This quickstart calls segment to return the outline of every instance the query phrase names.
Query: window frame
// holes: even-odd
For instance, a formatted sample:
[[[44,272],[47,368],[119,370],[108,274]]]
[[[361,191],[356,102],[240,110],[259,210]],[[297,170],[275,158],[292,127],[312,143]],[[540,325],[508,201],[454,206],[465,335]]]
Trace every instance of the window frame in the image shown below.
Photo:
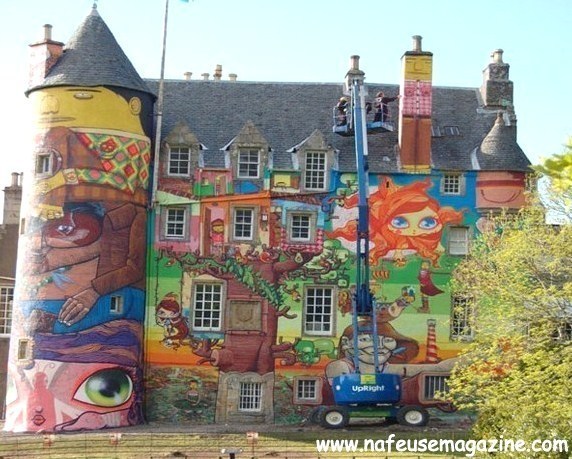
[[[188,210],[186,207],[169,206],[164,208],[164,218],[163,235],[165,239],[170,240],[185,240],[187,237],[187,222],[188,218],[187,214]],[[170,211],[182,212],[182,220],[170,221]],[[169,225],[174,225],[181,226],[182,234],[171,234],[170,232]]]
[[[301,376],[299,377],[295,377],[293,383],[294,383],[293,390],[293,400],[294,404],[314,405],[318,405],[322,403],[322,379],[318,377],[306,376]],[[300,396],[300,384],[308,383],[312,382],[314,386],[314,397],[310,398],[305,396]]]
[[[294,243],[302,244],[306,243],[312,243],[315,241],[317,216],[315,212],[303,211],[290,211],[287,215],[287,229],[288,241]],[[308,225],[307,229],[308,233],[308,237],[306,238],[294,237],[294,219],[298,217],[303,217],[308,218]]]
[[[256,231],[257,209],[254,207],[238,206],[232,208],[232,240],[238,242],[242,242],[253,241],[256,235]],[[251,213],[250,228],[250,236],[237,235],[238,222],[237,224],[237,211],[248,211]],[[240,222],[240,225],[244,226],[246,224],[244,222]]]
[[[467,226],[448,226],[447,250],[449,255],[454,256],[464,256],[468,255],[470,248],[470,228]],[[464,240],[456,239],[453,238],[453,235],[459,231],[457,230],[463,230]],[[461,247],[462,243],[463,250],[459,252],[457,248],[453,249],[453,247]]]
[[[6,285],[0,285],[0,337],[9,337],[11,333],[12,323],[13,304],[14,298],[15,290],[14,286]]]
[[[450,328],[450,340],[473,341],[475,332],[473,324],[475,314],[475,309],[474,298],[467,295],[453,295],[451,299]]]
[[[440,193],[445,196],[465,196],[465,176],[463,173],[453,172],[444,172],[441,178],[440,185]],[[453,186],[447,182],[455,178],[457,191],[450,191],[450,188]]]
[[[55,157],[54,159],[55,152],[49,148],[48,150],[41,150],[36,152],[34,168],[34,172],[36,177],[47,177],[53,175],[54,169]],[[42,167],[39,166],[42,165]]]
[[[242,148],[238,150],[237,158],[236,173],[237,179],[244,180],[254,180],[261,178],[260,164],[261,166],[261,153],[260,149],[254,148]],[[241,166],[243,164],[247,166],[248,175],[243,175],[241,172]],[[252,170],[252,165],[256,165],[256,175],[250,175],[250,171]],[[252,162],[250,157],[253,153],[256,154],[256,162]],[[243,162],[243,155],[248,153],[249,159],[245,162]]]
[[[319,151],[306,151],[304,159],[304,168],[303,179],[304,189],[308,191],[327,191],[328,187],[328,156],[327,152]],[[308,167],[313,166],[316,164],[316,160],[310,160],[310,158],[318,155],[323,156],[323,168],[321,169],[314,167]],[[318,175],[320,172],[322,175],[321,179],[324,185],[320,187],[314,186],[308,186],[319,180]]]
[[[110,305],[109,310],[111,314],[113,314],[118,315],[123,314],[124,306],[124,299],[123,295],[111,295],[110,298]]]
[[[328,285],[309,285],[304,288],[302,331],[303,335],[312,336],[335,336],[336,330],[335,320],[336,316],[335,312],[337,309],[336,301],[337,297],[336,287]],[[330,291],[330,304],[325,306],[329,307],[329,312],[317,311],[320,305],[323,309],[324,305],[316,304],[310,305],[314,308],[310,312],[309,295],[310,291],[318,291]],[[316,330],[317,326],[323,326],[329,324],[329,330]],[[314,319],[310,322],[308,317],[321,316],[322,320],[318,321]],[[323,292],[321,296],[314,294],[314,301],[321,297],[322,301],[325,297]],[[327,317],[329,317],[328,321],[322,319]]]
[[[263,397],[264,385],[262,382],[254,381],[240,381],[238,393],[238,412],[245,413],[261,413],[263,408]],[[242,404],[248,401],[247,405],[253,405],[246,407]]]
[[[167,175],[171,177],[190,177],[191,173],[191,158],[192,152],[190,147],[186,146],[169,146],[167,166]],[[182,160],[181,158],[173,159],[172,155],[175,153],[179,154],[184,153],[180,150],[187,150],[186,153],[188,156],[186,160]],[[181,172],[181,165],[186,163],[186,172]],[[172,168],[176,162],[178,172],[172,172]]]
[[[225,315],[225,305],[226,301],[225,296],[225,291],[223,283],[208,281],[196,281],[198,282],[193,282],[191,300],[191,306],[192,310],[191,325],[192,330],[198,332],[219,332],[223,331]],[[218,293],[219,299],[216,303],[218,304],[218,311],[213,306],[216,301],[211,300],[209,304],[209,308],[205,308],[204,305],[206,302],[203,298],[201,308],[197,308],[197,295],[200,293],[213,295]],[[207,286],[211,287],[210,292],[199,292],[199,287],[205,287]],[[206,311],[210,311],[210,317],[206,318],[202,315]],[[213,312],[218,312],[218,313],[218,318],[213,318]],[[212,325],[215,320],[218,320],[218,325],[214,327]],[[202,313],[200,319],[196,316],[198,311]],[[207,320],[209,321],[209,326],[204,326]],[[219,291],[217,292],[212,291],[216,287]],[[200,320],[200,326],[195,322]]]
[[[441,393],[445,394],[449,393],[450,389],[448,382],[450,378],[450,374],[433,374],[429,373],[424,375],[422,385],[422,400],[427,401],[433,401],[440,400],[434,397],[436,393]],[[430,382],[428,385],[428,379]]]

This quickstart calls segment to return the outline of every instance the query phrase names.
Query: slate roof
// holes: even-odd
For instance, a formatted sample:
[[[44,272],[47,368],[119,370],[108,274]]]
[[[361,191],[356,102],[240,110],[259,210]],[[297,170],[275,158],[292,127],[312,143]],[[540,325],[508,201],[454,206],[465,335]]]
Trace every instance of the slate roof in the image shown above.
[[[110,30],[94,7],[65,46],[63,55],[51,69],[42,84],[29,88],[28,92],[46,87],[59,86],[108,86],[125,88],[150,93],[149,89],[137,72],[121,48]]]
[[[333,107],[342,95],[343,83],[299,83],[184,80],[166,80],[165,87],[162,133],[166,136],[180,120],[187,124],[200,142],[208,148],[203,153],[205,167],[225,168],[224,151],[220,150],[232,140],[249,119],[253,122],[272,148],[274,170],[293,170],[292,155],[287,151],[305,139],[316,129],[320,130],[330,144],[339,151],[338,166],[340,171],[355,171],[354,137],[343,137],[332,132],[333,120]],[[495,170],[528,171],[530,163],[514,139],[500,141],[496,134],[488,148],[494,148],[494,139],[499,140],[499,153],[482,159],[480,152],[475,162],[475,153],[493,126],[497,112],[483,109],[479,90],[474,88],[433,87],[433,126],[441,127],[442,136],[432,138],[432,160],[434,169],[447,170]],[[368,143],[370,171],[374,173],[400,173],[397,148],[398,136],[396,132],[387,132],[368,136]],[[369,94],[368,99],[372,100],[379,89],[389,96],[397,95],[399,89],[397,85],[366,84]],[[458,127],[459,135],[447,135],[446,126]],[[147,80],[149,87],[158,92],[158,80]],[[390,105],[390,111],[397,116],[397,101]],[[512,141],[513,147],[506,147]]]

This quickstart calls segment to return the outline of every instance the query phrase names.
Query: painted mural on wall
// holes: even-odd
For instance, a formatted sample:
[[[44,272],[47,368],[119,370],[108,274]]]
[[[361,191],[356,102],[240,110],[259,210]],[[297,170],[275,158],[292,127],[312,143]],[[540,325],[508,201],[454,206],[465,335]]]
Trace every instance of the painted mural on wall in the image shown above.
[[[146,204],[150,156],[150,142],[146,132],[151,104],[149,98],[131,91],[116,92],[103,87],[87,88],[60,87],[33,92],[30,96],[36,110],[35,162],[25,215],[25,231],[21,239],[14,326],[19,338],[12,340],[6,429],[16,431],[61,431],[133,425],[142,421],[142,380],[141,345],[145,298]]]
[[[332,192],[308,194],[267,191],[238,196],[223,193],[211,198],[202,198],[193,212],[189,233],[194,235],[181,252],[181,241],[170,242],[160,236],[165,229],[163,221],[155,224],[154,265],[149,273],[155,290],[149,297],[148,344],[149,418],[153,420],[202,423],[223,422],[297,422],[308,414],[309,407],[332,403],[330,381],[333,376],[353,370],[353,330],[351,324],[351,298],[355,275],[356,203],[355,174],[331,174]],[[461,345],[450,340],[451,299],[447,283],[458,258],[447,250],[450,227],[468,227],[475,222],[473,193],[452,198],[440,196],[438,178],[419,175],[397,177],[372,176],[370,198],[372,289],[378,301],[378,345],[384,370],[405,375],[404,398],[418,398],[423,391],[423,378],[446,376]],[[252,208],[253,237],[248,240],[235,239],[237,210]],[[372,371],[373,336],[365,335],[358,339],[361,371]],[[293,225],[305,223],[313,235],[293,240]],[[427,404],[449,410],[449,405],[431,399]],[[196,206],[190,197],[187,203],[179,202],[175,205]],[[165,197],[164,208],[174,207],[171,200]]]

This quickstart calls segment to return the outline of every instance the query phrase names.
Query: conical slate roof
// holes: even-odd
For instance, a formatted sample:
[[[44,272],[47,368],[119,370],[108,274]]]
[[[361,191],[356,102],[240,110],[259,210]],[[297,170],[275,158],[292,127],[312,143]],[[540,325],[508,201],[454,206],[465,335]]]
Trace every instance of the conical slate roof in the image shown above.
[[[46,87],[70,85],[77,86],[112,86],[136,90],[148,93],[151,92],[121,48],[110,30],[94,6],[90,13],[76,31],[64,48],[64,54],[50,70],[43,83],[29,89],[28,92]]]
[[[523,168],[527,168],[530,164],[516,140],[515,126],[507,126],[501,113],[499,113],[493,126],[481,143],[478,155],[478,160],[481,167],[488,170],[519,170]]]

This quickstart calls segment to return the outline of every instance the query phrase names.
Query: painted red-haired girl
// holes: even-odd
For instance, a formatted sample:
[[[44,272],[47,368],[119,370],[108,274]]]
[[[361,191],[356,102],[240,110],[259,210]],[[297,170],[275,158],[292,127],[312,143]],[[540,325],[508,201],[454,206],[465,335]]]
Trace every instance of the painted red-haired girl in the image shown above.
[[[369,197],[370,215],[370,240],[373,247],[370,250],[370,262],[374,267],[380,258],[390,255],[396,264],[404,266],[406,253],[414,252],[424,259],[429,259],[434,267],[438,267],[438,261],[444,250],[441,241],[443,229],[448,224],[461,224],[464,214],[449,207],[441,207],[438,201],[427,194],[427,190],[432,185],[429,178],[399,187],[389,177],[381,177],[377,190]],[[350,241],[356,241],[357,222],[351,219],[344,226],[329,233],[329,237],[340,237]],[[352,208],[358,205],[357,193],[345,199],[344,208]]]

